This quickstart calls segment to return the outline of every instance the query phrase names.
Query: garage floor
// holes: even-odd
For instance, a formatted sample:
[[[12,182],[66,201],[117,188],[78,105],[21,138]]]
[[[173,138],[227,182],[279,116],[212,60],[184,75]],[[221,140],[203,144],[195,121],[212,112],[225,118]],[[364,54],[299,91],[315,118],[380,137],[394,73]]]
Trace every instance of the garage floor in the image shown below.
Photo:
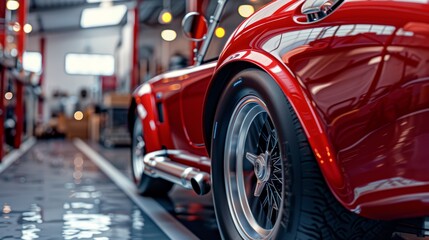
[[[43,141],[28,141],[24,147],[29,149],[16,152],[0,166],[0,204],[1,209],[0,226],[0,239],[95,239],[99,240],[122,239],[220,239],[210,194],[202,197],[196,195],[191,191],[176,186],[167,197],[158,199],[143,197],[136,194],[133,184],[130,179],[129,148],[105,148],[95,143],[91,143],[80,141],[55,140]],[[395,236],[394,239],[418,239],[414,237],[403,237]]]
[[[115,239],[195,239],[199,238],[210,239],[220,239],[219,233],[216,228],[216,223],[210,197],[197,198],[198,202],[188,200],[195,198],[191,191],[173,188],[170,198],[157,199],[145,198],[139,196],[134,193],[132,184],[128,177],[129,167],[129,150],[125,148],[121,149],[105,149],[96,144],[90,144],[102,153],[102,156],[94,156],[95,152],[85,143],[79,140],[74,141],[53,140],[49,141],[39,141],[0,174],[0,202],[2,211],[0,221],[0,239],[96,239],[100,240]],[[208,206],[203,202],[208,200]]]

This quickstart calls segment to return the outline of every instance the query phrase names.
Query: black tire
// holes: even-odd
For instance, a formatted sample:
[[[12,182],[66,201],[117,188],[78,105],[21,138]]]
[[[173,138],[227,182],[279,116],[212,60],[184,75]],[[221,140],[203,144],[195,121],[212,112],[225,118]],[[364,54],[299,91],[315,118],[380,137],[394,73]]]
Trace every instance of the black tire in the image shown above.
[[[347,210],[335,199],[325,182],[296,114],[281,90],[269,75],[257,69],[248,69],[239,73],[229,81],[220,99],[215,115],[212,142],[212,169],[213,195],[216,214],[221,233],[224,239],[339,239],[390,239],[393,229],[393,223],[366,219]],[[255,186],[255,181],[263,182],[262,173],[269,172],[269,179],[262,190]],[[249,109],[261,109],[259,115],[254,116],[251,124],[245,125],[256,110],[244,111]],[[247,195],[239,204],[234,204],[235,196],[241,196],[240,191]],[[265,167],[256,169],[257,161],[261,163],[268,162]],[[245,171],[249,165],[249,161],[255,173],[247,175],[250,171]],[[258,136],[253,130],[259,127],[261,132]],[[264,126],[257,121],[266,118]],[[267,138],[263,131],[272,133]],[[240,175],[245,183],[240,185]],[[280,201],[276,198],[277,194],[282,197]],[[242,130],[247,129],[247,133],[243,135]],[[275,208],[281,202],[281,207]],[[257,226],[265,230],[258,230]],[[244,186],[245,190],[240,190]]]
[[[143,167],[142,163],[136,163],[137,161],[141,162],[143,158],[146,153],[145,143],[143,137],[143,129],[141,120],[137,117],[134,122],[134,126],[132,134],[131,157],[131,173],[136,186],[140,194],[146,196],[166,196],[171,189],[174,184],[168,181],[158,178],[154,178],[147,175],[143,173]]]

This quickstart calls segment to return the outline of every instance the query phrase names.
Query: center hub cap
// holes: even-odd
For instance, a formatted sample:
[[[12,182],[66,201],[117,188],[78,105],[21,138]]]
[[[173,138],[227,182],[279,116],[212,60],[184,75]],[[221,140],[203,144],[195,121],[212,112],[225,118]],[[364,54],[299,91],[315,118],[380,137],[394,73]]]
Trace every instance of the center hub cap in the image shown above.
[[[269,154],[262,154],[258,156],[254,164],[254,171],[256,176],[258,180],[262,181],[266,181],[268,180],[270,175],[269,160]]]

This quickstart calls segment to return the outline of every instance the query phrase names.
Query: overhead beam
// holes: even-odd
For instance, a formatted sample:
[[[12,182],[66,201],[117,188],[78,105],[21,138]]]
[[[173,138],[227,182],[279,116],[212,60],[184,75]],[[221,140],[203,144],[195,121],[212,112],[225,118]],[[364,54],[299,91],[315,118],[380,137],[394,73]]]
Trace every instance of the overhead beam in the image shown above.
[[[94,7],[99,7],[100,3],[87,3],[86,1],[82,4],[82,3],[78,4],[66,5],[67,4],[52,6],[37,6],[29,9],[29,14],[36,13],[41,13],[54,12],[63,11],[74,10],[83,8]],[[120,5],[124,4],[128,6],[128,7],[132,7],[135,0],[121,0],[123,1],[111,2],[115,5]]]

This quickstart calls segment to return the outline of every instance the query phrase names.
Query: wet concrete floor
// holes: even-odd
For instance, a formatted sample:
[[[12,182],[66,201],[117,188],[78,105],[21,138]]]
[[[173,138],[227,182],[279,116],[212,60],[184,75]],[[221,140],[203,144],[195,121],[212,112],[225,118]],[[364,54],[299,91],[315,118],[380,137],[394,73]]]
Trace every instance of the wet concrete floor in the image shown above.
[[[0,239],[94,239],[99,240],[118,239],[169,239],[162,230],[142,211],[105,175],[82,153],[74,147],[70,141],[51,141],[39,142],[0,175]]]

